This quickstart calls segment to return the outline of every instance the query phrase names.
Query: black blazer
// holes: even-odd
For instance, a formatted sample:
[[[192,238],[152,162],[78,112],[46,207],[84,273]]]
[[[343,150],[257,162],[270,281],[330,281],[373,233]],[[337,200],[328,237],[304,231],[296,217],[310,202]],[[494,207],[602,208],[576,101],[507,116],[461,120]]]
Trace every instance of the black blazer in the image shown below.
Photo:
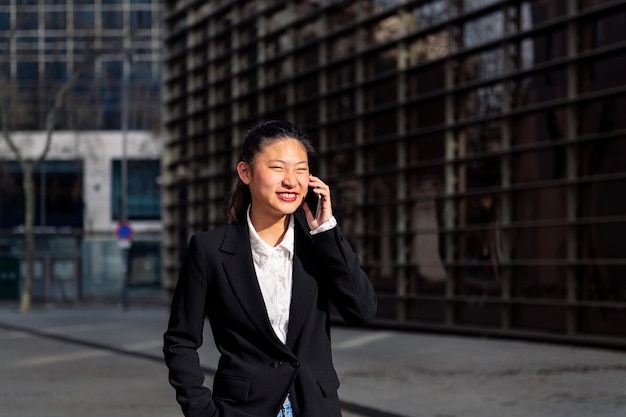
[[[377,308],[376,297],[369,279],[360,267],[359,260],[343,236],[339,227],[313,236],[303,215],[298,212],[295,216],[295,252],[293,262],[293,287],[286,345],[277,338],[269,321],[253,264],[247,223],[243,221],[192,236],[173,297],[168,328],[164,335],[164,353],[171,385],[176,389],[176,398],[187,417],[276,417],[286,394],[290,391],[295,417],[337,417],[341,415],[337,393],[339,381],[332,363],[329,318],[329,302],[333,304],[344,320],[351,324],[362,324],[373,318]],[[197,350],[202,344],[204,316],[208,316],[216,346],[221,354],[212,391],[202,386],[204,377],[199,365]]]

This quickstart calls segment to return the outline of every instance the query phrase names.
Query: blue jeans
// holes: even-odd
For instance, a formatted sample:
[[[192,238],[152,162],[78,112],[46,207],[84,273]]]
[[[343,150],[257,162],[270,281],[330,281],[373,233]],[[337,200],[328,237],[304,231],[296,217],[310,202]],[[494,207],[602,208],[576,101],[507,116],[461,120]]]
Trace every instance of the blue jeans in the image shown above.
[[[290,395],[288,394],[277,416],[278,417],[294,417],[292,406],[290,400]]]

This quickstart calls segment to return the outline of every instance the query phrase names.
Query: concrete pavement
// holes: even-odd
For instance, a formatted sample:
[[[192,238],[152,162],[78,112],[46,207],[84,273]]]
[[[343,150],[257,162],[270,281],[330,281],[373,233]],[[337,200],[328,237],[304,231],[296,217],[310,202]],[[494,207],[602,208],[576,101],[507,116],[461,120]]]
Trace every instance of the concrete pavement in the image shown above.
[[[617,417],[626,415],[626,352],[546,344],[381,330],[334,327],[333,332],[334,361],[341,381],[340,396],[344,406],[344,417],[559,417]],[[181,415],[162,360],[161,348],[168,312],[164,306],[132,307],[126,311],[114,306],[95,306],[35,308],[30,314],[20,314],[14,306],[0,306],[0,417],[172,417]],[[201,351],[201,363],[207,370],[207,386],[218,358],[207,326],[204,345]]]

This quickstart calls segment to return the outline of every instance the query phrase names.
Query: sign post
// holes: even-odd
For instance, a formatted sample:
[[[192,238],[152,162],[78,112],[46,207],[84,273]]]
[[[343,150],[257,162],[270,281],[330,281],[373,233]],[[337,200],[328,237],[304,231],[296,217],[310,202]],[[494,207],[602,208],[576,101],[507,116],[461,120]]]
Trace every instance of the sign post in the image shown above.
[[[122,248],[127,248],[130,246],[133,235],[133,230],[128,222],[120,222],[117,227],[116,231],[116,235],[118,239],[119,246]]]
[[[116,234],[119,246],[122,252],[122,261],[124,265],[124,270],[122,288],[122,307],[124,311],[127,310],[128,304],[128,294],[127,294],[130,275],[130,248],[133,235],[133,230],[129,223],[125,222],[120,222],[116,230]]]

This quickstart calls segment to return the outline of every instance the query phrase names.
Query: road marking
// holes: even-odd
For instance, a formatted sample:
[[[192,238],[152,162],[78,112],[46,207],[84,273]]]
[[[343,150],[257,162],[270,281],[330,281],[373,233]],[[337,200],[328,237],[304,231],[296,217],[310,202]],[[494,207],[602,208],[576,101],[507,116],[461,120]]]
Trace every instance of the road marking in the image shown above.
[[[116,352],[110,350],[93,348],[95,349],[86,350],[70,353],[42,356],[15,361],[12,365],[15,367],[28,367],[39,366],[78,360],[104,357],[116,354]],[[130,351],[142,351],[144,350],[163,346],[163,340],[152,340],[122,346],[122,349]]]
[[[361,347],[374,342],[385,339],[391,336],[393,334],[389,332],[377,332],[368,334],[348,340],[338,344],[332,348],[335,350],[347,350],[356,348]]]
[[[8,340],[19,339],[34,337],[32,335],[24,332],[14,331],[7,331],[2,333],[5,333],[0,336],[0,339]]]
[[[64,334],[86,332],[102,330],[109,330],[124,327],[119,324],[113,323],[97,323],[93,324],[79,324],[73,325],[55,326],[45,327],[40,329],[41,331],[48,332],[56,334]]]
[[[157,340],[147,341],[132,344],[124,345],[122,349],[133,351],[138,351],[151,349],[158,348],[163,348],[163,342],[162,338]]]
[[[62,362],[73,361],[77,360],[108,356],[112,354],[111,352],[102,350],[86,350],[72,353],[43,356],[17,361],[13,363],[13,367],[29,367],[47,365]]]

